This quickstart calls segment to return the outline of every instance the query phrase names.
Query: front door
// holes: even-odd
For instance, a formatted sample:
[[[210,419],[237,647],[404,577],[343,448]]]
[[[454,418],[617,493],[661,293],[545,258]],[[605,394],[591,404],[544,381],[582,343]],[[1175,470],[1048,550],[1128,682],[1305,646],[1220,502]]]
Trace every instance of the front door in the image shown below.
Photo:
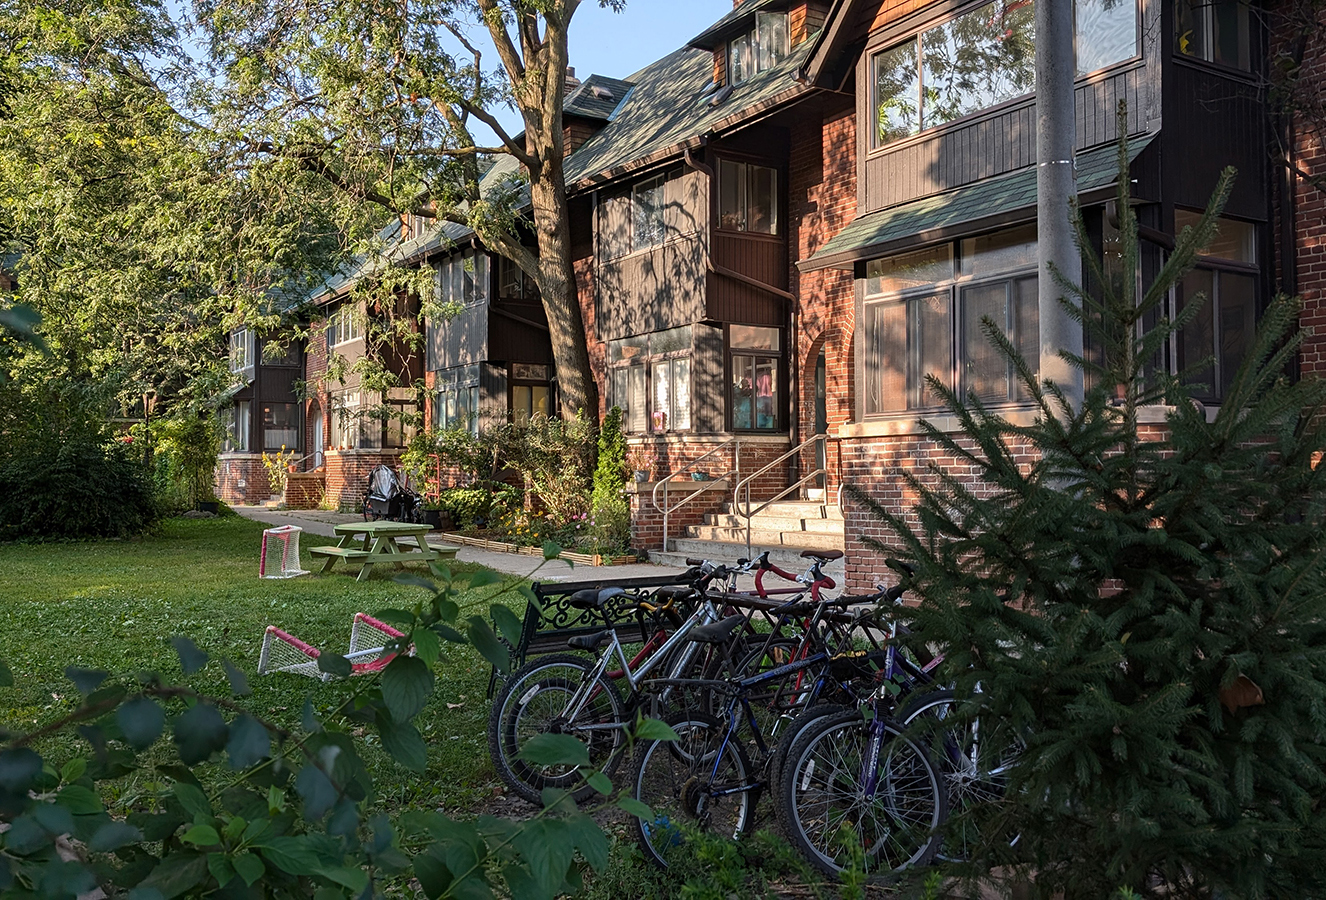
[[[312,454],[312,468],[322,467],[323,461],[324,435],[324,427],[323,416],[319,404],[315,403],[311,406],[309,414],[312,422],[312,441],[310,450]]]
[[[817,357],[815,373],[814,422],[814,434],[827,434],[827,390],[826,357],[822,348]],[[822,441],[816,444],[816,467],[823,471],[826,467],[826,442]],[[822,490],[825,486],[825,477],[822,473],[819,477],[818,484]]]

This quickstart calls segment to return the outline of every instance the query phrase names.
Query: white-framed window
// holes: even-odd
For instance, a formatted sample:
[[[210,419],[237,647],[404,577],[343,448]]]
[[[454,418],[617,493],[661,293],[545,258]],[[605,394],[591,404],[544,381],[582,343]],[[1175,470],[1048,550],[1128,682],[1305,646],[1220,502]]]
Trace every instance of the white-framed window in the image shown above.
[[[344,304],[331,314],[328,319],[327,330],[328,341],[330,346],[337,346],[361,339],[364,335],[364,320],[358,309],[352,304]]]
[[[357,449],[363,445],[364,425],[361,414],[361,396],[358,390],[339,392],[333,395],[333,422],[334,446],[343,449]]]
[[[608,342],[608,358],[610,369],[611,403],[622,408],[625,430],[632,433],[686,431],[692,428],[691,363],[693,339],[691,326],[682,327]]]
[[[438,298],[440,303],[467,306],[485,302],[488,297],[488,255],[482,252],[470,249],[443,260],[438,267]]]
[[[224,452],[246,452],[250,450],[250,446],[251,400],[240,400],[229,410],[229,414],[225,422],[226,432],[223,446]]]
[[[666,177],[661,175],[636,184],[632,189],[631,208],[631,222],[632,250],[638,250],[662,244],[666,236],[666,226],[664,217]]]
[[[539,298],[539,291],[534,279],[513,262],[505,257],[498,257],[498,297],[504,299],[524,299],[531,300]]]
[[[1035,49],[1034,0],[995,0],[956,15],[872,56],[872,147],[879,147],[1035,91]],[[1076,71],[1080,76],[1138,56],[1138,8],[1136,0],[1074,0]],[[1175,0],[1180,3],[1206,4],[1207,0]]]
[[[789,54],[788,16],[786,12],[757,13],[755,29],[731,40],[728,45],[728,76],[731,84],[738,85],[757,73],[772,68]]]
[[[728,408],[730,412],[730,428],[735,431],[777,432],[781,426],[781,396],[780,392],[781,356],[781,331],[776,328],[736,325],[729,325],[728,329],[729,367]]]
[[[1175,51],[1180,55],[1247,71],[1251,69],[1250,10],[1247,0],[1175,0]]]
[[[778,233],[778,211],[777,170],[770,167],[730,160],[719,160],[719,228],[726,230],[773,235]]]
[[[434,427],[440,430],[462,428],[475,435],[479,433],[480,403],[480,368],[477,364],[438,371],[435,383],[436,395],[434,406]]]
[[[1253,340],[1259,308],[1259,270],[1257,266],[1257,229],[1254,224],[1222,217],[1218,220],[1220,232],[1202,252],[1198,262],[1174,290],[1174,314],[1196,299],[1201,305],[1196,317],[1180,331],[1175,340],[1176,370],[1194,390],[1194,396],[1203,401],[1218,403],[1223,399]],[[1196,224],[1202,214],[1195,211],[1175,209],[1175,232]]]
[[[930,376],[961,395],[972,394],[988,405],[1012,404],[1028,399],[1011,363],[1004,359],[982,330],[982,321],[988,318],[1008,337],[1034,372],[1039,371],[1039,334],[1035,226],[1025,226],[869,262],[864,283],[864,397],[867,416],[938,408],[942,403],[927,380]]]
[[[231,372],[241,376],[247,381],[252,381],[254,376],[256,359],[255,348],[256,338],[254,332],[247,328],[239,328],[231,332],[229,340],[229,367]]]
[[[265,451],[297,450],[299,445],[299,405],[295,403],[282,403],[264,402],[262,406],[262,423],[263,447]]]

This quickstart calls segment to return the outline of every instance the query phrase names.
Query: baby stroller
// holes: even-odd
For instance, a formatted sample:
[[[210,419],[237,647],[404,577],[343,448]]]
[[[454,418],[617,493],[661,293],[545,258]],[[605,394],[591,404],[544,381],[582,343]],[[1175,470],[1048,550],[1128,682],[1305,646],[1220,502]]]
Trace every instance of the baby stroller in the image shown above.
[[[403,486],[392,469],[383,464],[372,469],[368,477],[368,487],[363,503],[363,516],[366,521],[384,519],[395,521],[417,523],[421,521],[422,499],[418,494]]]

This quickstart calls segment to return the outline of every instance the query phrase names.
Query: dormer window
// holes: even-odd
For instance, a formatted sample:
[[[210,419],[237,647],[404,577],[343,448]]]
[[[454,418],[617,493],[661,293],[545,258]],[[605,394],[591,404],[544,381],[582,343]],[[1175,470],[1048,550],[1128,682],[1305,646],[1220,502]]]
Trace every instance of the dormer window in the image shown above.
[[[788,19],[786,12],[757,14],[755,29],[729,41],[729,83],[734,85],[740,84],[755,74],[775,66],[789,54]]]

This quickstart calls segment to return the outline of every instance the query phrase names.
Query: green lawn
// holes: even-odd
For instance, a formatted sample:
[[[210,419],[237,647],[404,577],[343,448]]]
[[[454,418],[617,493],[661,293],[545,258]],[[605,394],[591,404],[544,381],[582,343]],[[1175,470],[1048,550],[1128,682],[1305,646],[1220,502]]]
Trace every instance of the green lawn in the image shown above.
[[[255,675],[265,626],[274,624],[314,645],[345,653],[354,612],[409,607],[427,595],[421,588],[395,584],[387,573],[376,573],[362,584],[339,562],[331,575],[265,581],[257,576],[262,525],[235,516],[213,520],[169,519],[152,535],[134,540],[94,543],[0,544],[0,657],[13,669],[16,687],[0,690],[0,722],[14,730],[29,730],[75,708],[79,696],[63,673],[67,666],[102,669],[118,675],[153,669],[169,680],[182,677],[169,637],[185,634],[215,658],[227,657],[249,674],[253,694],[244,701],[257,712],[294,727],[307,697],[318,710],[328,710],[358,685],[356,680],[325,683],[293,674]],[[429,770],[418,776],[393,765],[384,754],[369,753],[381,802],[392,807],[415,803],[465,813],[480,807],[496,788],[486,746],[488,664],[469,646],[445,645],[437,667],[438,689],[416,723],[429,745]],[[214,662],[189,683],[222,696],[229,693],[221,667]],[[47,748],[55,758],[86,752],[71,738]],[[334,539],[303,534],[302,547],[334,543]],[[454,564],[456,573],[473,571],[478,567]],[[417,563],[407,570],[427,575]],[[479,591],[487,597],[496,586]]]

